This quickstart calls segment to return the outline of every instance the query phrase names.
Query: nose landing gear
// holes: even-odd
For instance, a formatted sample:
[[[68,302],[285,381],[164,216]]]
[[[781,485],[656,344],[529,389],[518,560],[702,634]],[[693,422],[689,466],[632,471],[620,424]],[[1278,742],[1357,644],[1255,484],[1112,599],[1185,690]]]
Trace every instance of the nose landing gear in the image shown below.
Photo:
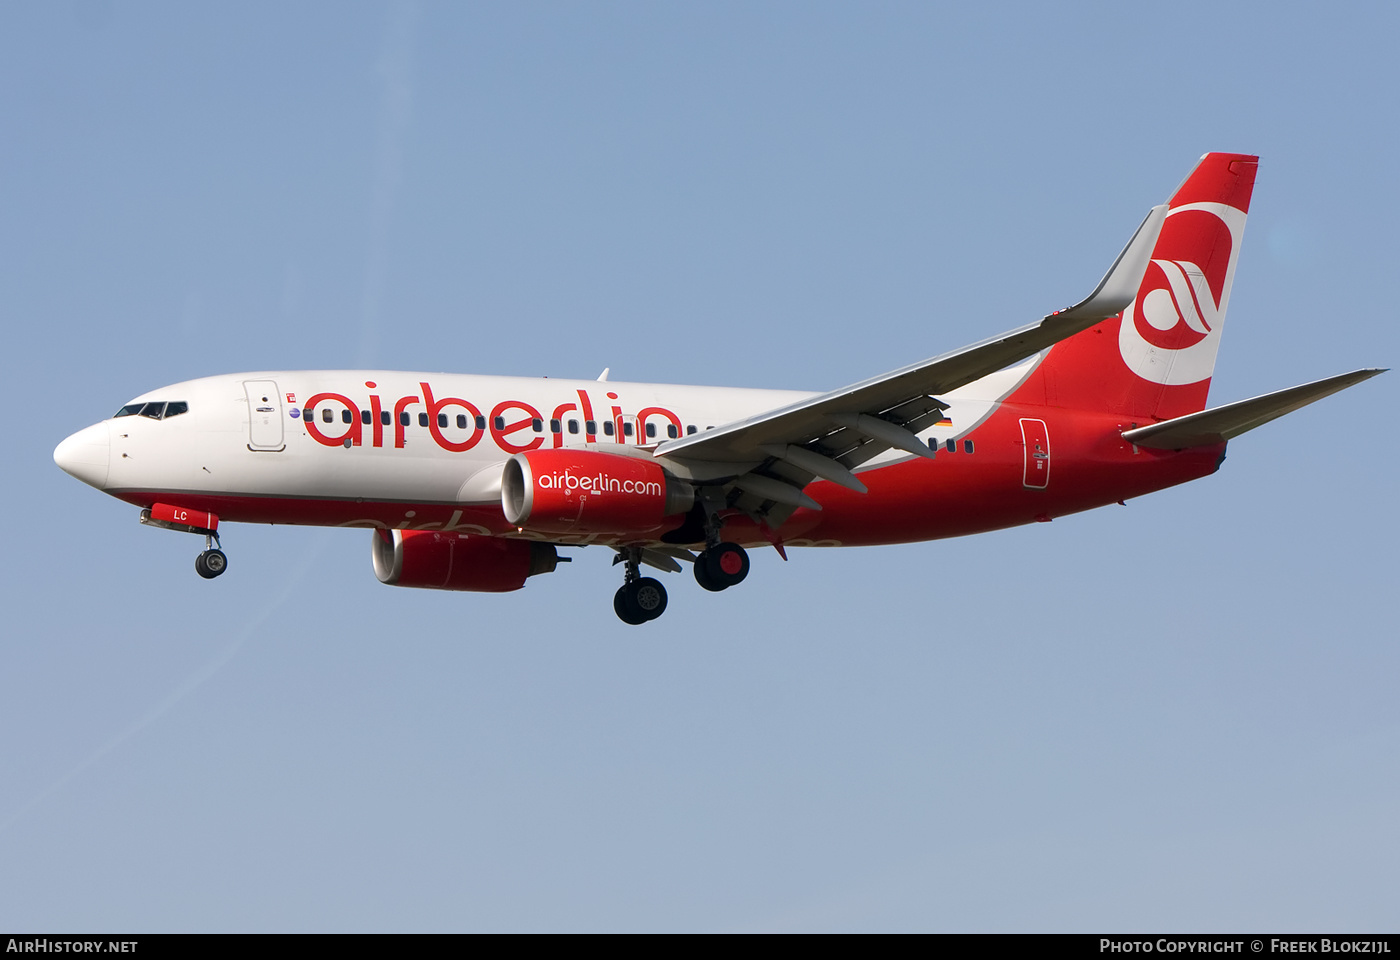
[[[219,547],[217,534],[206,535],[206,549],[196,557],[194,566],[199,576],[205,579],[214,579],[226,571],[228,563],[227,557]]]
[[[156,502],[152,507],[142,509],[138,520],[143,524],[176,531],[205,536],[205,550],[195,559],[195,569],[199,576],[205,579],[213,579],[224,573],[228,565],[228,559],[221,549],[217,531],[219,519],[215,514],[190,508]]]

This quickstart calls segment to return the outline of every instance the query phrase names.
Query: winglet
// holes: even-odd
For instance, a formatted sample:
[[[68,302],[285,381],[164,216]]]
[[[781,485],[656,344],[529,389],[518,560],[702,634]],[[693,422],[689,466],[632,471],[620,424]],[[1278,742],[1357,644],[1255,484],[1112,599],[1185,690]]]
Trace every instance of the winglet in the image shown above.
[[[1162,204],[1152,208],[1133,236],[1093,292],[1084,301],[1050,315],[1057,320],[1098,320],[1114,316],[1123,311],[1135,298],[1151,261],[1151,257],[1168,211],[1168,204]]]

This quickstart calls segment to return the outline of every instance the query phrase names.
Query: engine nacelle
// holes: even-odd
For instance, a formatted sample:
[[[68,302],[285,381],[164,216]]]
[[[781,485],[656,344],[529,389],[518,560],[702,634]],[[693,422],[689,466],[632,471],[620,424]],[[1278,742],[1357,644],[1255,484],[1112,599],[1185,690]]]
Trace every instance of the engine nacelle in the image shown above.
[[[516,454],[505,465],[502,481],[502,506],[507,521],[522,529],[555,534],[647,534],[662,528],[668,521],[692,509],[695,491],[689,484],[671,476],[654,460],[588,450],[560,449],[537,450]]]
[[[400,530],[375,530],[372,546],[372,555],[375,574],[382,583],[408,587],[481,592],[507,592],[521,588],[529,576],[553,571],[560,559],[553,544],[466,535],[448,532]]]

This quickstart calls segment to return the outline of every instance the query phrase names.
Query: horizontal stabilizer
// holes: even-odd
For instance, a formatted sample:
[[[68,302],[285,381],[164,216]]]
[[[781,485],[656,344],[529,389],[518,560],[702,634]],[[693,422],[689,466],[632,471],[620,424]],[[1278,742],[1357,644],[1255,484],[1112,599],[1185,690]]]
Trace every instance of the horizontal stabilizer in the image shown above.
[[[1268,422],[1386,371],[1382,369],[1364,369],[1149,425],[1124,431],[1122,437],[1135,445],[1155,449],[1181,449],[1224,442]]]

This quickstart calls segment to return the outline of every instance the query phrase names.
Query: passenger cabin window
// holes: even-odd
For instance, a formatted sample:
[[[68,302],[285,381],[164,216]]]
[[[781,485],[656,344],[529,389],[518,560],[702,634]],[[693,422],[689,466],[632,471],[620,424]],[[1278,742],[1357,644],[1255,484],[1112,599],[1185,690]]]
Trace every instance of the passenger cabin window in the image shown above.
[[[647,438],[655,438],[657,433],[656,426],[654,423],[647,423],[645,429]]]
[[[624,435],[629,437],[633,435],[634,431],[632,422],[626,421],[623,425],[623,429]]]
[[[946,449],[948,453],[956,452],[956,441],[953,439],[948,439],[946,442]]]
[[[586,428],[586,432],[591,435],[596,435],[597,431],[597,422],[593,420],[588,420],[585,422]]]
[[[467,416],[463,414],[456,415],[456,425],[458,429],[467,429],[468,425],[468,420]]]
[[[406,427],[411,424],[411,415],[406,411],[401,411],[400,413],[399,420],[401,425]]]
[[[439,428],[446,428],[448,425],[448,416],[442,413],[438,413],[437,420]]]
[[[391,424],[391,415],[389,410],[381,410],[381,424],[387,426]]]
[[[679,428],[674,424],[668,424],[667,429],[667,434],[669,438],[674,439],[678,438],[679,434]]]
[[[568,421],[568,432],[571,434],[577,434],[579,431],[579,421],[572,419]]]
[[[613,436],[615,432],[615,427],[613,421],[604,421],[603,426],[605,435],[609,436]]]
[[[477,415],[475,418],[475,426],[477,430],[486,430],[486,418],[482,415]]]
[[[362,424],[367,425],[371,424],[372,420],[372,416],[370,410],[360,410]]]
[[[332,423],[334,419],[333,411],[329,408],[325,408],[321,410],[321,418],[324,423]]]
[[[974,451],[974,444],[972,440],[969,439],[964,441],[964,452],[971,455]]]
[[[543,424],[541,419],[532,419],[531,424],[533,432],[539,433],[543,432]]]
[[[686,431],[687,435],[692,435],[698,433],[698,427],[694,424],[687,426]]]
[[[342,410],[342,422],[346,424],[352,423],[353,419],[353,413],[348,409]]]
[[[418,423],[420,427],[427,427],[429,424],[429,418],[427,412],[420,412],[418,415]]]
[[[494,429],[498,431],[504,430],[505,426],[505,422],[503,416],[496,416],[493,421]]]
[[[561,421],[558,419],[550,419],[550,432],[553,434],[560,434],[562,431]]]

